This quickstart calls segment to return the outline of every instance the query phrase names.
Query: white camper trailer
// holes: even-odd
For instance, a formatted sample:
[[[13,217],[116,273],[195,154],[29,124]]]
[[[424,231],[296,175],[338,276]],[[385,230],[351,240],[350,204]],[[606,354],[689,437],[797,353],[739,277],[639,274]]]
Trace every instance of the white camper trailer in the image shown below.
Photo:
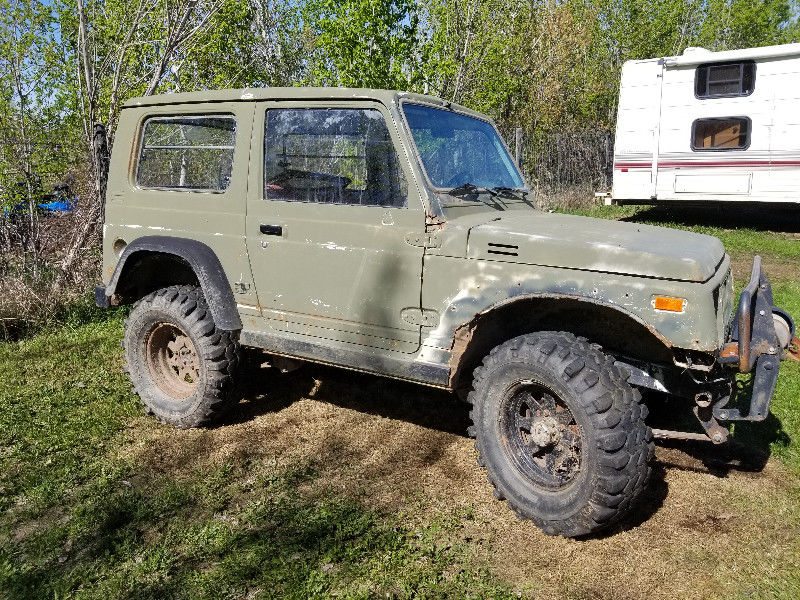
[[[800,203],[800,43],[715,53],[701,48],[688,48],[682,56],[625,62],[622,73],[615,146],[612,198],[615,203],[637,203],[730,201]]]

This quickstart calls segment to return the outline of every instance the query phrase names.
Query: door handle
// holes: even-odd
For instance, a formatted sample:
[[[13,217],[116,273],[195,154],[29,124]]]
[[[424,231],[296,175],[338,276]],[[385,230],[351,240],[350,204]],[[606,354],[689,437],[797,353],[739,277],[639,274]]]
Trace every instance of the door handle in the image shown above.
[[[265,235],[282,236],[283,229],[281,225],[274,225],[260,224],[260,232]]]

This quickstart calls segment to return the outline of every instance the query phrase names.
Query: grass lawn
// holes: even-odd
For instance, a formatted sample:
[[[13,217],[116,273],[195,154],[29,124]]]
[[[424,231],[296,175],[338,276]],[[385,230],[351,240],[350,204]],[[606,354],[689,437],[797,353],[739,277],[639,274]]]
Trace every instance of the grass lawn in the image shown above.
[[[701,445],[675,444],[659,446],[653,481],[642,510],[615,534],[583,541],[548,538],[493,499],[465,432],[466,408],[445,394],[413,386],[310,366],[290,375],[252,373],[251,394],[219,427],[178,431],[143,416],[121,368],[122,313],[100,316],[91,311],[58,329],[20,342],[0,344],[0,598],[369,598],[373,597],[692,598],[800,598],[800,363],[784,363],[770,421],[737,429],[735,436],[746,447],[727,450]],[[776,302],[800,316],[800,241],[793,232],[771,232],[760,227],[741,231],[646,210],[611,207],[592,211],[600,216],[684,227],[721,236],[742,265],[757,252],[781,267],[773,277]]]
[[[504,597],[486,573],[470,566],[464,547],[437,543],[464,515],[437,519],[409,528],[400,514],[390,518],[321,486],[314,461],[204,460],[207,456],[189,455],[173,469],[163,469],[156,458],[139,455],[141,438],[169,429],[143,418],[122,369],[119,347],[122,323],[119,317],[73,326],[20,343],[0,346],[0,598],[129,598],[326,597],[339,591],[353,597],[426,595],[437,592]],[[216,448],[201,446],[196,453],[205,455]]]

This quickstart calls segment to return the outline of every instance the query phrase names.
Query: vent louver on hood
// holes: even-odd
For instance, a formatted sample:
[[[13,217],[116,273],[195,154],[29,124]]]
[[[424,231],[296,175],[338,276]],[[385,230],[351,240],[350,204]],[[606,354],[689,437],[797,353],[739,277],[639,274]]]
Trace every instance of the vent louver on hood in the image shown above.
[[[497,243],[488,243],[487,246],[488,246],[487,253],[489,254],[511,256],[518,256],[518,246],[514,245]]]
[[[640,224],[548,213],[532,212],[524,215],[516,214],[471,227],[468,234],[467,257],[579,270],[687,281],[703,282],[712,277],[725,256],[724,248],[719,240],[710,236],[683,231]]]

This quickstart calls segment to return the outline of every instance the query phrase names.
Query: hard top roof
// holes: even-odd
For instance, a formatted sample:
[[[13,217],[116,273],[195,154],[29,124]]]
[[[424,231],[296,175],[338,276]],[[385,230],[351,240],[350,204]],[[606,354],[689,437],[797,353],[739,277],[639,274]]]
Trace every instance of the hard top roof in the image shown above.
[[[124,103],[123,108],[215,102],[239,102],[273,100],[374,100],[387,105],[395,104],[404,99],[424,103],[451,108],[463,112],[486,117],[461,105],[450,103],[433,96],[393,90],[357,88],[322,87],[270,87],[266,88],[256,88],[213,90],[175,93],[131,98]]]

